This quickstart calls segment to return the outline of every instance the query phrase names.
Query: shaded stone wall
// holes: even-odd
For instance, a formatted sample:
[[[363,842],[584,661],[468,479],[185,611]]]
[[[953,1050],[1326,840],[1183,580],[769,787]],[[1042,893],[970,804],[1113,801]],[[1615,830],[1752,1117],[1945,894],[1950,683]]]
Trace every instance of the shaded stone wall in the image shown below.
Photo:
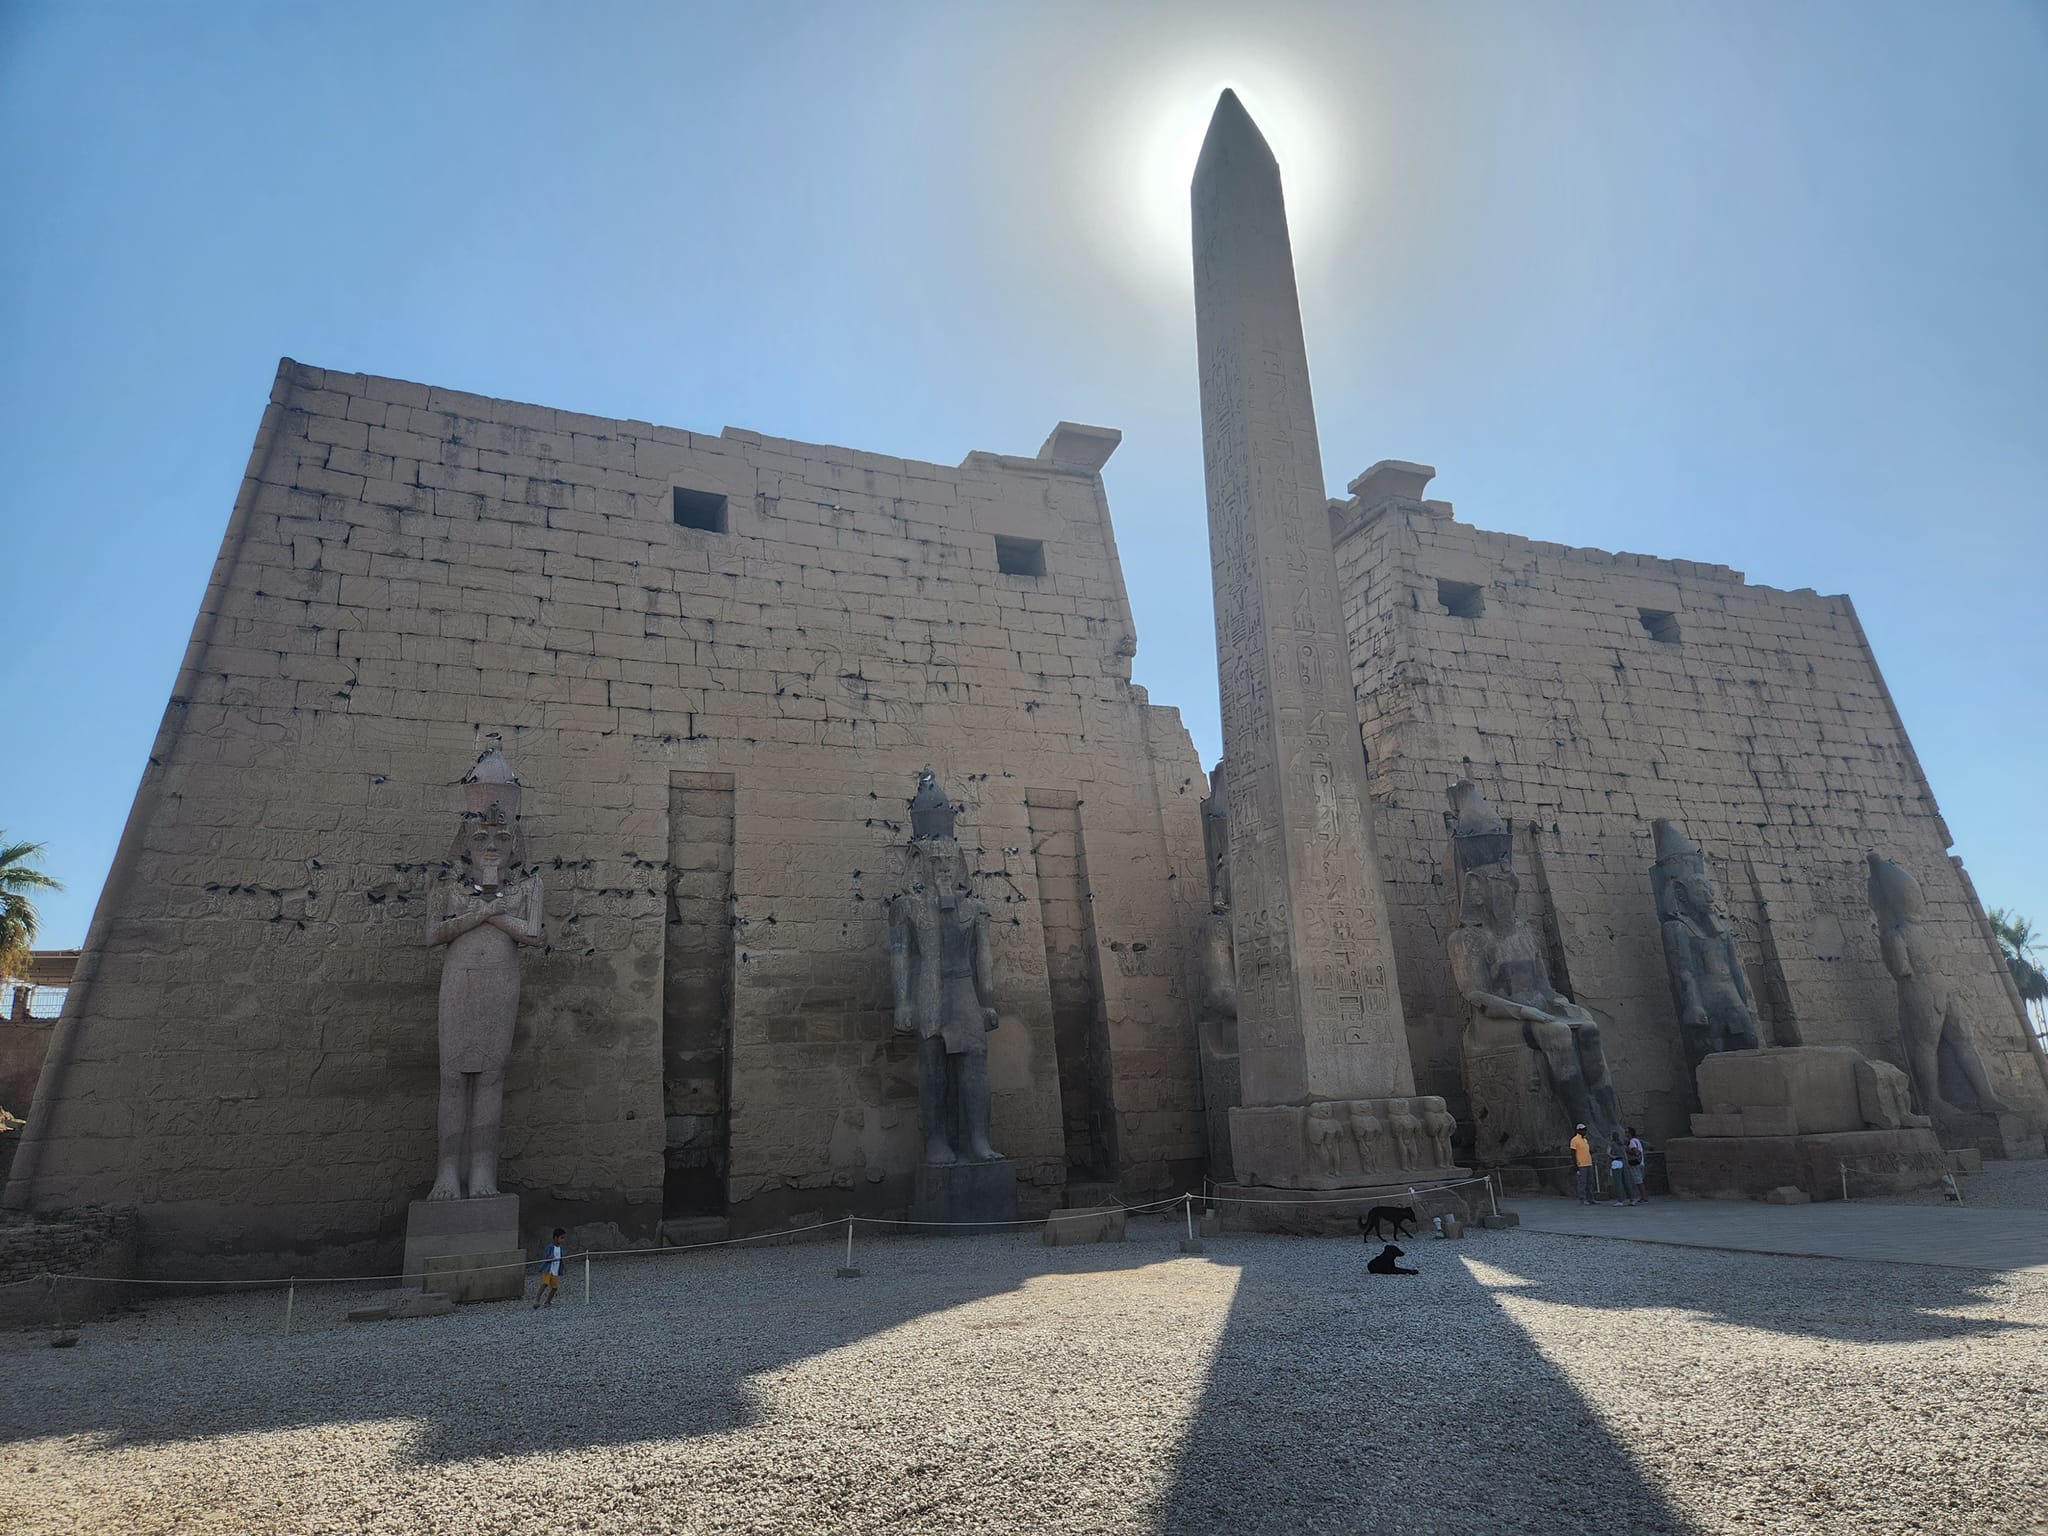
[[[0,1017],[0,1107],[23,1119],[28,1115],[54,1031],[54,1020],[29,1016],[25,1006],[16,1009],[12,1017]]]
[[[1397,498],[1332,505],[1382,863],[1393,891],[1400,979],[1421,1091],[1457,1099],[1463,1006],[1450,981],[1444,941],[1456,915],[1444,864],[1446,787],[1468,775],[1512,824],[1524,915],[1550,931],[1569,992],[1601,1019],[1623,1114],[1656,1140],[1683,1133],[1691,1096],[1650,888],[1652,818],[1671,816],[1703,847],[1735,927],[1769,1043],[1846,1044],[1903,1067],[1894,983],[1885,970],[1865,897],[1864,851],[1875,847],[1916,875],[1999,1092],[2039,1114],[2044,1083],[1951,843],[1848,598],[1751,586],[1728,568],[1535,542],[1455,522],[1446,503]]]
[[[135,1274],[137,1259],[137,1218],[133,1209],[90,1207],[33,1217],[20,1213],[0,1213],[0,1327],[43,1326],[75,1323],[121,1301],[132,1288],[119,1281]],[[31,1282],[45,1275],[94,1276],[93,1281],[65,1280],[52,1288]]]
[[[503,1180],[528,1198],[528,1216],[649,1233],[662,1205],[673,1103],[664,1103],[665,965],[731,948],[727,1203],[737,1231],[846,1211],[901,1211],[917,1150],[914,1052],[890,1030],[885,903],[901,874],[907,795],[927,763],[963,808],[962,835],[993,913],[1003,1026],[991,1040],[996,1143],[1018,1159],[1027,1211],[1050,1204],[1066,1174],[1051,998],[1024,796],[1027,784],[1071,798],[1094,866],[1104,1008],[1124,1179],[1133,1193],[1178,1186],[1201,1152],[1172,872],[1201,869],[1196,803],[1158,788],[1199,771],[1184,729],[1128,681],[1134,639],[1099,474],[1060,459],[1059,433],[1039,460],[974,453],[957,469],[728,431],[718,437],[284,363],[180,677],[87,944],[8,1199],[43,1206],[112,1199],[142,1206],[149,1262],[164,1272],[289,1253],[308,1271],[386,1257],[431,1167],[438,959],[423,942],[427,889],[458,823],[455,781],[494,731],[526,785],[526,833],[546,878],[549,949],[530,953],[506,1105]],[[674,786],[708,792],[730,779],[730,901],[713,917],[699,859],[671,856]],[[713,930],[670,942],[670,917]]]

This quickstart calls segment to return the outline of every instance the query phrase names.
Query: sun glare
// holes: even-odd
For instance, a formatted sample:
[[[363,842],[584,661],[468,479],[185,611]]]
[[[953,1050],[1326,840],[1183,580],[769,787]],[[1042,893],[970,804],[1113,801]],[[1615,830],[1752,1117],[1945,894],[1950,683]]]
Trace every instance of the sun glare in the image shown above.
[[[1105,188],[1112,229],[1121,225],[1126,256],[1148,284],[1170,279],[1182,291],[1192,288],[1189,187],[1210,117],[1223,89],[1234,89],[1264,134],[1280,163],[1297,262],[1323,254],[1341,229],[1347,198],[1334,147],[1336,113],[1318,97],[1319,83],[1304,77],[1299,66],[1246,58],[1207,57],[1187,60],[1134,85],[1128,107],[1114,127],[1113,145],[1104,163],[1113,170]]]

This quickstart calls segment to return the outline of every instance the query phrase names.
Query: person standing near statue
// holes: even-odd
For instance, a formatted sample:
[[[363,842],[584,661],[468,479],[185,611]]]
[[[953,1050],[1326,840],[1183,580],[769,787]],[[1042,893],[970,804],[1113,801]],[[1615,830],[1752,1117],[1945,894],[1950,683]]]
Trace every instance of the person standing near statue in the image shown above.
[[[910,809],[913,837],[910,847],[909,887],[890,902],[890,959],[895,1032],[919,1038],[920,1114],[927,1165],[1000,1160],[990,1141],[991,1093],[988,1075],[988,1033],[997,1027],[987,910],[971,891],[964,856],[953,834],[956,811],[928,769],[920,774]]]
[[[1608,1151],[1610,1173],[1617,1203],[1631,1206],[1638,1203],[1632,1173],[1627,1160],[1627,1150],[1620,1131],[1616,1130],[1609,1138]]]
[[[1591,1146],[1587,1136],[1587,1125],[1579,1123],[1571,1140],[1570,1147],[1574,1161],[1577,1196],[1582,1204],[1594,1204],[1594,1180]]]

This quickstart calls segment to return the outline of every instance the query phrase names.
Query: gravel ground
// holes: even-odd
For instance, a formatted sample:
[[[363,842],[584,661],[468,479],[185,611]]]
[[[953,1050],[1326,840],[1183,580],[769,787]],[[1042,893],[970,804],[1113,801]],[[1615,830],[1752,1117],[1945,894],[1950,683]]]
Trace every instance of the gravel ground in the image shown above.
[[[1973,1207],[2048,1210],[2048,1159],[1986,1161],[1981,1174],[1961,1176],[1959,1183],[1965,1205]],[[1935,1189],[1876,1197],[1884,1203],[1915,1204],[1943,1204],[1946,1198],[1945,1192]]]
[[[340,1318],[366,1291],[301,1288],[292,1338],[275,1293],[181,1299],[88,1325],[78,1348],[54,1351],[38,1333],[0,1335],[0,1532],[52,1532],[1288,1532],[1773,1533],[2022,1532],[2048,1508],[2048,1286],[1961,1271],[1735,1254],[1509,1232],[1408,1244],[1419,1278],[1370,1277],[1358,1243],[1229,1235],[1181,1258],[1176,1224],[1145,1219],[1125,1245],[1044,1250],[1035,1237],[861,1240],[862,1280],[835,1281],[836,1245],[653,1256],[600,1263],[587,1309],[575,1265],[564,1302],[546,1314],[500,1303],[434,1319],[351,1326]]]

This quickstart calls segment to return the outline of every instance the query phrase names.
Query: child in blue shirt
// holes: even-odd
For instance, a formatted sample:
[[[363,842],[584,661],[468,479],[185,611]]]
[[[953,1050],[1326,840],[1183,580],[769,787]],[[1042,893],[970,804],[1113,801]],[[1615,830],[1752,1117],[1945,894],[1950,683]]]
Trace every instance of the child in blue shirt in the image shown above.
[[[565,1229],[558,1227],[553,1230],[549,1244],[544,1248],[541,1265],[539,1290],[533,1305],[536,1309],[546,1306],[551,1307],[560,1287],[560,1276],[564,1254],[563,1247]]]

